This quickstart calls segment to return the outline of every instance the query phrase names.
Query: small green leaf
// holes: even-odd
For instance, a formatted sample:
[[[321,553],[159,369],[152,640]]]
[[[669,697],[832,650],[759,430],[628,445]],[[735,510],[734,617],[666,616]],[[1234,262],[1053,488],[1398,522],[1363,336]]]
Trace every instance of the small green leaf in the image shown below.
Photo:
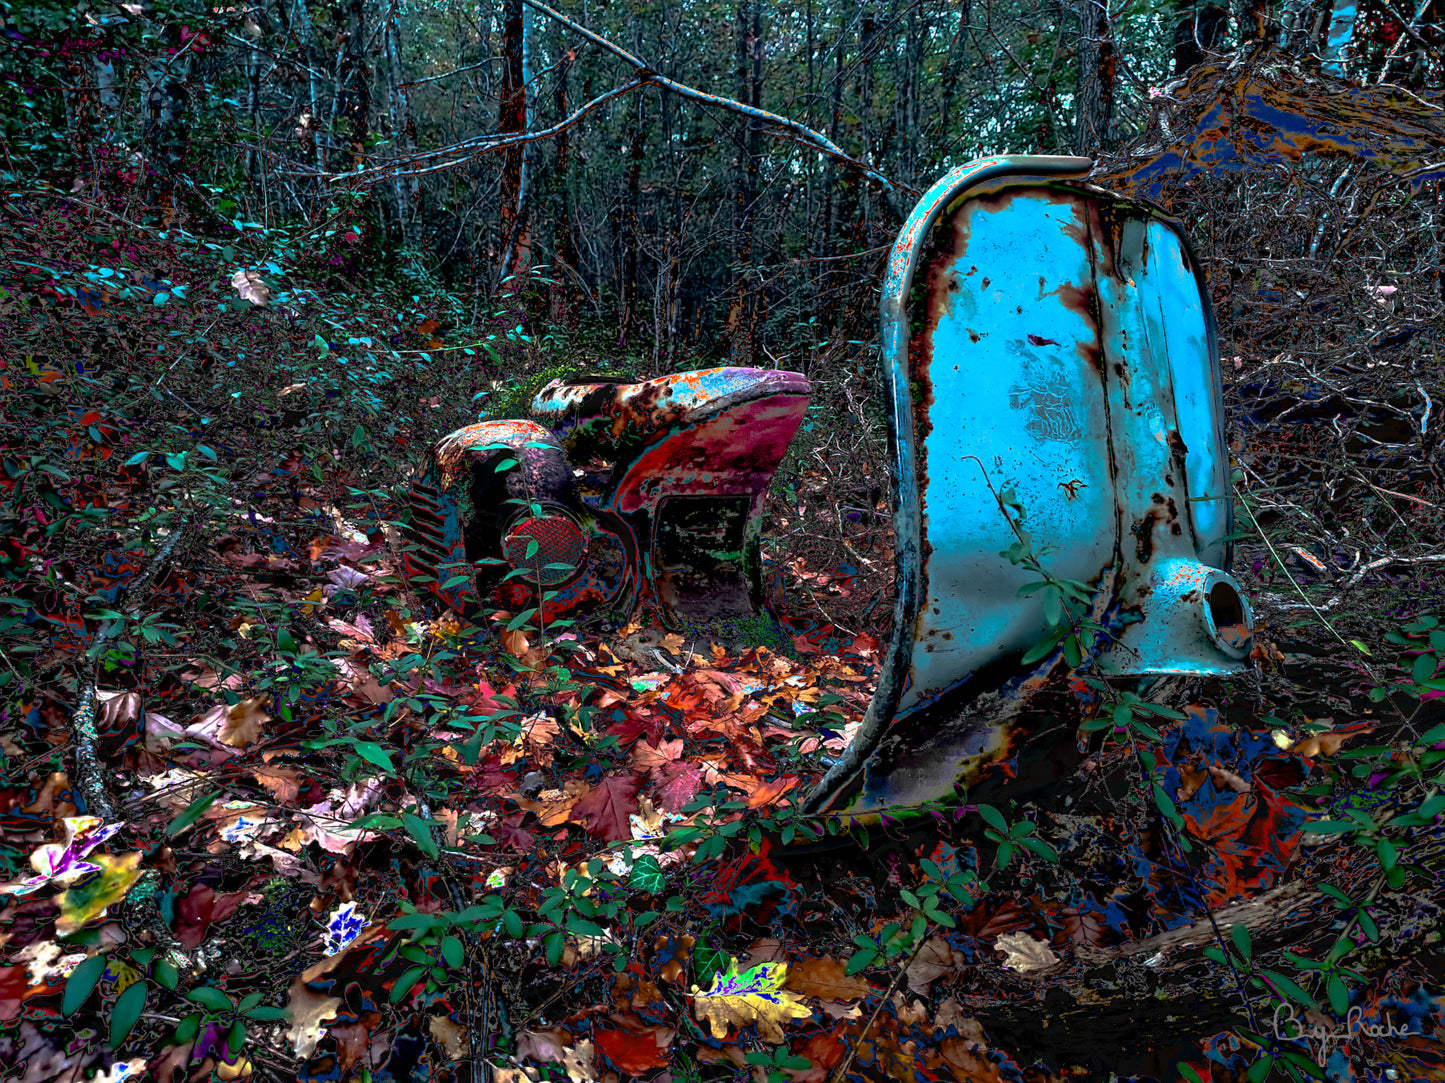
[[[1046,861],[1057,864],[1060,859],[1060,855],[1052,845],[1042,840],[1033,838],[1021,839],[1021,845],[1027,848]]]
[[[389,1003],[396,1004],[403,1000],[419,982],[425,974],[427,967],[420,965],[409,968],[395,982],[389,995]]]
[[[666,879],[657,857],[650,854],[644,854],[634,863],[629,876],[630,887],[654,895],[660,894],[666,887]]]
[[[557,930],[543,938],[548,964],[556,967],[560,961],[565,947],[565,935],[561,930]]]
[[[849,976],[855,975],[873,963],[878,954],[878,950],[875,946],[859,950],[851,955],[845,967],[845,974]]]
[[[524,936],[525,928],[520,916],[515,910],[507,909],[500,915],[506,933],[514,939],[519,940]]]
[[[276,1021],[289,1019],[291,1015],[287,1009],[263,1005],[247,1010],[244,1014],[249,1018],[261,1021]]]
[[[246,1032],[246,1025],[242,1020],[236,1019],[228,1030],[227,1045],[232,1057],[238,1056],[244,1047]]]
[[[1332,975],[1327,983],[1327,994],[1332,1010],[1342,1019],[1348,1015],[1350,1007],[1348,989],[1343,980],[1336,975]]]
[[[405,829],[423,853],[429,857],[436,858],[439,854],[439,848],[432,833],[431,823],[411,813],[403,813],[401,818]]]
[[[1191,1083],[1203,1083],[1203,1079],[1192,1066],[1183,1062],[1178,1062],[1175,1067],[1181,1077]]]
[[[456,936],[448,935],[441,942],[441,952],[448,966],[454,969],[461,969],[465,961],[465,952],[464,945]]]
[[[1251,954],[1251,940],[1248,928],[1242,924],[1233,924],[1230,929],[1230,936],[1241,957],[1245,962],[1249,961]]]
[[[171,821],[167,828],[167,835],[174,837],[193,824],[217,799],[221,795],[218,790],[195,799],[190,805]]]
[[[1433,677],[1438,666],[1438,658],[1432,651],[1416,657],[1411,668],[1411,679],[1416,684],[1422,684]]]
[[[999,846],[997,853],[997,864],[1000,869],[1006,868],[1013,858],[1016,852],[1016,847],[1011,843],[1005,843]]]
[[[1352,821],[1342,820],[1322,820],[1320,821],[1308,821],[1301,826],[1301,830],[1306,833],[1331,834],[1338,834],[1358,830],[1358,825]]]
[[[1295,1001],[1304,1007],[1311,1009],[1315,1007],[1313,999],[1297,984],[1291,979],[1275,971],[1267,970],[1262,970],[1261,974],[1269,980],[1290,999]]]
[[[177,1024],[174,1034],[175,1042],[179,1044],[188,1041],[196,1035],[203,1017],[203,1013],[195,1012],[185,1017]]]
[[[593,922],[580,917],[575,912],[566,914],[565,925],[570,931],[580,936],[605,937],[606,933],[602,928]]]
[[[1006,834],[1008,829],[1007,821],[997,809],[987,804],[981,804],[977,806],[977,810],[983,819],[1001,833]]]
[[[211,1010],[220,1011],[231,1010],[233,1006],[232,1001],[220,990],[212,986],[201,986],[192,990],[187,994],[187,998]]]
[[[72,970],[67,980],[62,1000],[62,1015],[67,1017],[73,1015],[87,999],[105,970],[109,956],[99,954],[85,959]]]
[[[395,768],[388,752],[377,743],[366,741],[358,741],[353,744],[354,751],[364,759],[391,774],[395,774]]]

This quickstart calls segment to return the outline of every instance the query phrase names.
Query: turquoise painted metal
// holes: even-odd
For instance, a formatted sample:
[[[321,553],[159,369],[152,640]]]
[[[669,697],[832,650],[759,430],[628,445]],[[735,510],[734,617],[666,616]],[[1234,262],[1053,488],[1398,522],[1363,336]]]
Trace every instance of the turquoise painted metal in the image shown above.
[[[1251,644],[1250,607],[1228,569],[1231,511],[1217,342],[1205,283],[1180,225],[1147,204],[1124,199],[1085,182],[1092,163],[1082,158],[1008,156],[982,159],[952,171],[925,194],[897,238],[883,292],[881,329],[894,468],[897,595],[893,635],[870,710],[845,755],[808,799],[810,807],[858,811],[910,805],[1019,781],[1024,746],[1048,748],[1042,774],[1064,773],[1063,752],[1089,708],[1059,650],[1030,666],[1022,658],[1051,628],[1039,574],[1006,556],[1024,530],[1049,575],[1090,585],[1093,615],[1109,632],[1089,648],[1082,666],[1116,677],[1231,674],[1244,669]]]
[[[643,603],[668,627],[681,629],[752,616],[761,601],[759,526],[763,496],[806,410],[811,386],[794,372],[740,368],[717,368],[632,383],[598,376],[551,382],[534,397],[527,419],[485,421],[462,429],[439,441],[412,487],[406,574],[461,613],[485,604],[515,612],[536,607],[544,623],[597,611],[624,618]]]

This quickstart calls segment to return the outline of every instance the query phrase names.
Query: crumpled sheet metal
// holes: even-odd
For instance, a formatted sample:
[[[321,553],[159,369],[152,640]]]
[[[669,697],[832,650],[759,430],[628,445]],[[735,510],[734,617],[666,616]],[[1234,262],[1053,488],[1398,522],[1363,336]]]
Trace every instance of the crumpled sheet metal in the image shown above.
[[[926,195],[898,237],[884,289],[882,333],[896,489],[895,544],[899,585],[894,634],[869,714],[848,752],[810,798],[857,811],[919,804],[970,787],[1037,774],[1022,747],[1075,725],[1086,705],[1067,692],[1068,669],[1057,653],[1026,665],[1021,659],[1053,624],[1039,574],[1006,557],[1022,530],[1052,576],[1090,586],[1093,613],[1113,634],[1083,646],[1097,670],[1118,676],[1228,674],[1242,669],[1251,631],[1247,602],[1227,572],[1231,516],[1217,343],[1203,278],[1177,221],[1082,182],[1090,163],[1085,159],[1019,156],[985,159],[953,171]]]
[[[587,533],[586,557],[574,575],[539,602],[527,580],[515,579],[488,586],[492,603],[513,611],[538,606],[545,622],[591,610],[629,611],[637,601],[656,602],[663,623],[678,627],[753,616],[762,598],[759,523],[765,491],[808,407],[810,386],[802,374],[764,369],[718,368],[629,383],[596,378],[552,382],[535,395],[529,419],[486,421],[462,428],[436,443],[425,471],[412,483],[413,545],[406,555],[407,572],[455,608],[464,611],[478,603],[467,554],[502,556],[496,534],[512,526],[502,509],[512,484]],[[507,457],[518,462],[505,477],[494,470]]]
[[[1369,163],[1409,181],[1413,189],[1445,179],[1445,110],[1445,90],[1438,88],[1408,91],[1386,84],[1362,87],[1328,75],[1305,72],[1296,59],[1266,44],[1256,44],[1230,56],[1200,65],[1156,102],[1149,130],[1157,139],[1129,156],[1100,161],[1090,178],[1091,182],[1156,199],[1164,185],[1199,175],[1264,168],[1276,163],[1300,161],[1306,154],[1332,156]]]

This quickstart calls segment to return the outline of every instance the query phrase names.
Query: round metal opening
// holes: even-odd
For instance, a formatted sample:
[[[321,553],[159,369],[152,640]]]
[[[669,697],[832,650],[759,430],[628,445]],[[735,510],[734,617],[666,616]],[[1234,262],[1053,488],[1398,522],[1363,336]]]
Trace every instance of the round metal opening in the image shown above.
[[[1233,657],[1242,658],[1248,652],[1252,636],[1252,622],[1247,602],[1233,583],[1220,577],[1215,579],[1206,596],[1206,606],[1212,637],[1220,648]]]
[[[585,561],[587,553],[586,537],[580,526],[569,516],[553,509],[544,509],[542,515],[519,520],[508,529],[503,541],[503,550],[506,561],[514,568],[525,571],[525,578],[543,587],[555,586],[573,578]]]

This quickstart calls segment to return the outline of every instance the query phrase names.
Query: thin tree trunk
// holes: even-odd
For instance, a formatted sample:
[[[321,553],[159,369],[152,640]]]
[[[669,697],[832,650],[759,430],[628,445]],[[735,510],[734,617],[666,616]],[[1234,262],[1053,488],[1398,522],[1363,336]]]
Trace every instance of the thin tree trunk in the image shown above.
[[[638,209],[642,163],[645,155],[647,130],[645,114],[645,99],[638,95],[634,101],[634,120],[628,146],[628,164],[626,193],[620,226],[621,258],[619,265],[619,330],[617,343],[619,350],[627,347],[636,314],[638,265],[640,238]]]
[[[366,24],[364,0],[349,0],[348,37],[345,50],[341,82],[343,87],[343,116],[348,126],[348,140],[352,169],[363,168],[369,131],[371,92],[368,67],[365,62]]]
[[[1080,22],[1078,45],[1077,121],[1075,132],[1076,153],[1087,156],[1111,149],[1114,141],[1112,131],[1114,116],[1117,54],[1106,0],[1078,0],[1077,10]]]
[[[838,224],[839,205],[837,175],[834,163],[830,157],[825,164],[823,172],[823,194],[822,227],[816,255],[819,260],[825,260],[831,255]],[[842,111],[844,55],[847,34],[844,26],[840,25],[834,51],[834,72],[828,137],[836,146],[838,142]],[[831,302],[832,291],[837,275],[832,262],[819,262],[817,297],[822,302],[821,321],[830,333],[838,327],[841,314]],[[846,186],[851,178],[846,175],[841,182]]]
[[[414,146],[415,128],[410,116],[409,95],[405,87],[406,78],[402,62],[400,36],[398,21],[393,13],[385,29],[384,47],[387,60],[389,111],[396,153],[403,153]],[[418,177],[394,180],[394,193],[400,231],[403,245],[413,247],[417,240],[416,224],[419,219],[421,193]]]
[[[733,272],[732,294],[726,326],[729,337],[731,363],[747,367],[753,363],[755,319],[751,269],[753,258],[754,204],[757,194],[758,162],[761,134],[756,121],[749,119],[747,126],[747,137],[742,143],[734,187]],[[744,0],[737,6],[737,101],[756,106],[760,103],[761,34],[756,0]]]
[[[520,286],[530,261],[530,246],[527,239],[525,154],[522,146],[513,146],[503,152],[500,207],[503,254],[499,268],[506,292],[515,292]],[[528,113],[526,87],[526,22],[522,0],[505,0],[503,7],[503,74],[498,132],[504,134],[525,132]]]
[[[571,162],[570,129],[564,129],[555,142],[556,155],[552,179],[557,191],[553,241],[555,267],[550,290],[550,317],[554,323],[569,331],[575,328],[574,300],[575,296],[574,275],[578,274],[576,248],[572,224]],[[576,52],[570,49],[563,56],[558,68],[554,90],[554,121],[560,121],[568,115],[568,81]],[[563,39],[559,30],[559,42]]]

